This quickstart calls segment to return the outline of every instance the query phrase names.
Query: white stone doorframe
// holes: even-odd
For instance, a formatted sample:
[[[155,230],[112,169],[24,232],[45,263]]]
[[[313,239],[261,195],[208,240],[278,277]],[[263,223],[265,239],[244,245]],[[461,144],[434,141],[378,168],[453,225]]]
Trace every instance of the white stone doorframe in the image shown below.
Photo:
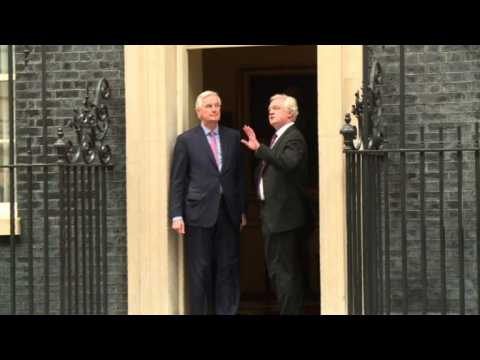
[[[185,308],[183,242],[171,231],[168,216],[168,192],[171,155],[176,136],[191,126],[193,97],[202,89],[202,64],[200,50],[216,48],[241,47],[234,45],[127,45],[125,49],[125,62],[127,202],[128,305],[128,314],[184,314]],[[361,87],[362,75],[362,45],[317,45],[318,104],[318,121],[320,209],[320,256],[321,302],[322,314],[347,314],[346,214],[345,209],[345,166],[342,139],[339,133],[345,113],[349,111],[354,101],[354,93]]]

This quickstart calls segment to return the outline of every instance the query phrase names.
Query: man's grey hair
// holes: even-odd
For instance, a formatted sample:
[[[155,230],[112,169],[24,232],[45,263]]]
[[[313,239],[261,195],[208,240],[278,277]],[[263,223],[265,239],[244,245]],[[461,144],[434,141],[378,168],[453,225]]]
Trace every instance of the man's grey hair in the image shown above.
[[[208,90],[203,92],[198,95],[195,104],[195,109],[197,110],[201,108],[203,104],[203,100],[208,97],[214,95],[218,97],[221,105],[221,99],[219,95],[214,91]]]
[[[274,100],[281,99],[283,100],[283,104],[290,112],[293,116],[293,121],[295,121],[299,114],[298,105],[296,100],[294,97],[284,94],[275,94],[270,98],[270,102],[273,102]]]

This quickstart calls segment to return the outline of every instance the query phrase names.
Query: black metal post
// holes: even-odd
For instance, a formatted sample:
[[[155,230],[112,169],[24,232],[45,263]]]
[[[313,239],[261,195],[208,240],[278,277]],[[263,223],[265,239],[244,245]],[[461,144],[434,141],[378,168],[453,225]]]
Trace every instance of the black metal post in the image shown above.
[[[445,237],[444,214],[444,151],[440,149],[439,154],[439,181],[440,211],[440,264],[441,286],[441,312],[444,316],[447,312],[447,303],[446,280],[446,248]],[[443,147],[443,128],[439,128],[439,138],[442,149]]]
[[[71,189],[70,178],[71,169],[70,165],[66,165],[64,170],[65,172],[65,182],[66,204],[66,220],[67,224],[66,229],[66,250],[67,284],[67,308],[68,314],[72,314],[72,246],[71,211],[71,194],[70,187]]]
[[[83,306],[83,314],[87,314],[87,270],[86,235],[86,207],[85,200],[86,202],[85,177],[85,166],[81,165],[80,171],[81,185],[81,225],[82,229],[81,233],[82,251],[82,270]]]
[[[88,210],[88,249],[89,271],[89,313],[94,315],[94,278],[93,239],[93,203],[92,199],[93,195],[92,186],[92,167],[88,165],[87,172]]]
[[[351,218],[350,220],[352,228],[351,237],[351,254],[352,258],[351,265],[352,270],[351,279],[352,305],[352,313],[356,315],[361,314],[361,309],[358,308],[357,303],[357,298],[362,295],[357,293],[356,281],[357,277],[361,276],[357,271],[358,267],[357,260],[358,256],[357,252],[358,230],[357,215],[356,192],[356,161],[357,153],[350,153],[350,165],[351,163],[350,174],[351,177],[350,182],[350,200]]]
[[[65,166],[62,162],[59,165],[59,201],[60,223],[59,235],[60,263],[60,281],[59,285],[60,305],[60,314],[65,314],[65,212],[64,214],[65,207],[64,203],[65,189],[64,181],[65,171]]]
[[[369,231],[368,216],[367,216],[369,208],[368,181],[366,170],[369,164],[368,158],[365,153],[361,153],[362,165],[361,163],[362,195],[362,240],[362,254],[363,266],[364,302],[364,310],[365,314],[369,315],[371,314],[370,293],[370,278],[369,273],[370,269],[369,254]]]
[[[389,187],[389,157],[388,153],[385,153],[384,170],[384,198],[385,206],[384,204],[385,214],[385,311],[388,316],[391,312],[391,285],[390,262],[390,210]]]
[[[403,148],[405,147],[405,45],[399,45],[400,55],[400,65],[399,63],[400,71],[399,85],[400,99],[400,130],[400,147]]]
[[[354,269],[353,262],[354,252],[352,247],[353,243],[353,239],[352,235],[353,229],[353,220],[352,197],[354,196],[354,192],[352,190],[352,183],[353,179],[352,168],[353,167],[352,160],[352,153],[346,153],[346,191],[347,197],[346,201],[347,213],[347,264],[348,298],[348,315],[354,315],[353,307],[354,291],[353,287]]]
[[[75,278],[74,282],[75,306],[75,314],[79,315],[79,253],[78,230],[79,230],[78,225],[78,169],[76,165],[73,169],[73,198],[74,220],[74,270]]]
[[[108,313],[108,249],[107,226],[107,205],[108,207],[107,198],[107,172],[106,166],[102,166],[102,223],[102,229],[103,237],[102,235],[103,253],[103,308],[103,312],[106,316]]]
[[[356,247],[355,251],[356,255],[356,262],[358,266],[356,280],[356,294],[358,294],[356,304],[357,314],[361,314],[365,313],[365,305],[363,293],[364,276],[363,271],[364,267],[363,258],[363,229],[364,227],[362,221],[362,197],[361,193],[362,187],[362,155],[358,151],[356,154],[356,173],[355,177],[356,181],[356,203],[357,207],[356,211],[357,217],[356,221],[357,223],[357,232]]]
[[[13,77],[13,45],[8,45],[7,55],[8,59],[8,103],[9,125],[9,159],[10,163],[9,172],[10,218],[10,258],[11,256],[10,267],[11,307],[11,313],[15,315],[16,311],[16,251],[15,236],[16,232],[15,195],[15,169],[14,165],[16,162],[14,156],[14,149],[15,145],[14,138],[14,106],[13,102],[14,100]]]
[[[479,123],[475,123],[475,145],[477,149],[475,152],[475,162],[476,196],[476,236],[477,234],[476,243],[477,281],[477,313],[480,314],[480,150],[478,150],[480,147],[480,134]]]
[[[427,271],[427,262],[426,239],[425,199],[425,151],[420,151],[420,196],[420,212],[421,216],[420,223],[421,249],[421,257],[420,261],[421,265],[421,274],[423,293],[423,314],[426,314],[428,310],[428,294]],[[422,126],[420,130],[420,137],[421,147],[425,149],[424,132],[424,127]]]
[[[43,206],[44,210],[44,224],[43,245],[44,267],[44,301],[45,313],[47,316],[50,312],[50,276],[49,245],[49,224],[48,215],[49,209],[48,202],[49,198],[48,185],[49,170],[48,166],[44,166],[43,169],[44,182],[43,186],[44,198]]]
[[[381,214],[381,169],[380,171],[381,163],[381,158],[378,156],[376,156],[376,198],[377,202],[375,207],[376,215],[376,226],[377,235],[376,233],[377,241],[377,259],[376,270],[378,274],[377,297],[377,314],[384,314],[384,300],[383,302],[384,295],[383,282],[384,284],[383,271],[383,250],[382,237]]]
[[[45,313],[49,314],[50,310],[49,308],[50,304],[49,295],[50,288],[49,279],[50,275],[49,274],[49,221],[48,217],[49,207],[48,202],[49,198],[48,175],[48,166],[44,165],[44,179],[43,183],[44,199],[44,255],[44,265],[45,287]],[[46,95],[47,91],[46,84],[46,50],[45,45],[40,45],[41,57],[41,102],[43,130],[43,149],[44,163],[48,165],[48,129],[47,110]]]
[[[458,254],[459,268],[459,280],[460,314],[463,315],[465,314],[465,296],[464,255],[464,240],[463,217],[463,152],[460,150],[457,152],[457,179],[458,189],[457,193],[458,197],[458,240],[458,248],[459,256]],[[461,128],[459,125],[457,129],[457,134],[458,148],[461,149],[462,143],[462,137]]]
[[[66,149],[66,144],[63,138],[64,134],[62,128],[57,128],[57,140],[54,145],[57,152],[57,161],[59,176],[59,212],[60,220],[59,235],[60,267],[59,286],[60,308],[60,314],[65,314],[65,177]]]
[[[27,174],[28,198],[28,202],[27,206],[28,210],[28,273],[29,295],[29,312],[32,316],[34,313],[34,284],[33,261],[34,257],[33,248],[33,224],[34,220],[33,215],[33,208],[32,204],[33,200],[33,175],[32,166],[33,162],[32,151],[32,140],[30,136],[27,140],[27,148],[28,162],[30,166],[27,167]]]
[[[101,257],[100,250],[101,252],[100,226],[101,222],[100,215],[101,217],[100,206],[100,198],[99,194],[101,189],[100,187],[99,172],[99,165],[94,167],[95,185],[95,254],[96,266],[95,264],[96,272],[96,313],[99,314],[101,313],[101,263],[100,264]]]
[[[402,280],[403,302],[403,311],[402,309],[404,315],[408,314],[409,293],[408,278],[408,260],[407,239],[406,200],[406,195],[407,189],[406,184],[407,180],[406,171],[406,155],[404,151],[400,152],[401,166],[400,186],[401,188],[401,245],[402,271]]]

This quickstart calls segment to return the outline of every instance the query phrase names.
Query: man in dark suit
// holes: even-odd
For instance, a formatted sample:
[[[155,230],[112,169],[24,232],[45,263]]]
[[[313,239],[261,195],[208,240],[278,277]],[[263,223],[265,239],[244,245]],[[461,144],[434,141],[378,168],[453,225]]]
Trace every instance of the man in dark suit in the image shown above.
[[[244,126],[244,131],[249,140],[241,140],[249,149],[255,151],[255,157],[261,160],[256,172],[257,188],[261,204],[262,231],[265,242],[265,252],[267,268],[270,280],[276,292],[280,305],[280,314],[301,314],[303,310],[303,284],[302,273],[299,256],[298,233],[305,224],[306,216],[305,190],[307,178],[307,146],[304,137],[296,127],[295,122],[298,115],[298,106],[295,98],[282,94],[272,96],[268,110],[270,124],[276,131],[272,138],[270,146],[260,144],[253,129],[248,126]]]
[[[221,100],[217,93],[210,91],[205,91],[198,96],[195,107],[200,124],[178,136],[174,150],[171,174],[170,205],[170,212],[172,219],[172,227],[179,235],[185,235],[190,296],[190,314],[207,314],[212,311],[218,314],[229,315],[237,313],[240,295],[239,282],[239,241],[241,228],[246,225],[243,149],[240,144],[240,132],[223,126],[219,126],[221,114]]]

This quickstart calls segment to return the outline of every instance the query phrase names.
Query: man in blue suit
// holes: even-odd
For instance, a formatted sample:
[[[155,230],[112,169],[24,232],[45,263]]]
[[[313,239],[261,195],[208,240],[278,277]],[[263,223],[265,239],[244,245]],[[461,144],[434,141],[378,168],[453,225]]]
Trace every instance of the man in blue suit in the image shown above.
[[[170,204],[170,212],[172,219],[172,227],[179,235],[185,235],[190,296],[190,314],[208,314],[212,309],[216,314],[229,315],[237,314],[240,296],[239,281],[239,242],[241,228],[246,225],[244,165],[239,131],[218,125],[221,115],[221,100],[218,94],[212,91],[205,91],[198,96],[195,106],[197,115],[201,123],[195,127],[178,136],[174,151],[171,173]]]

